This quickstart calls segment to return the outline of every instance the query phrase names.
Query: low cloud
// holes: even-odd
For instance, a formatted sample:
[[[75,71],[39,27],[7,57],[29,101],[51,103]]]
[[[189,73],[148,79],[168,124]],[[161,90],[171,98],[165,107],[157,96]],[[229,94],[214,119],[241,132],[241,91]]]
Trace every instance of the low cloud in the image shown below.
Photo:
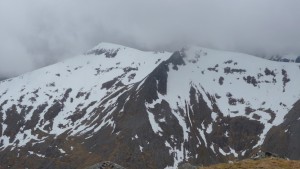
[[[226,1],[220,0],[127,0],[50,0],[1,0],[0,5],[0,76],[14,76],[76,55],[84,52],[102,41],[116,43],[145,50],[163,50],[174,51],[186,45],[192,44],[210,48],[242,52],[260,56],[280,54],[300,54],[300,1],[296,0],[285,1],[281,0],[230,0]]]

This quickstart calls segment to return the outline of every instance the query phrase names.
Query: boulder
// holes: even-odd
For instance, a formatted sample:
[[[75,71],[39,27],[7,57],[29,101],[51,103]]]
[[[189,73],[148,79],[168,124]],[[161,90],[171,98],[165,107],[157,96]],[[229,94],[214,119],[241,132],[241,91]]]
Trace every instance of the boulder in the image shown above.
[[[101,162],[91,166],[85,169],[125,169],[125,168],[119,165],[109,161],[103,161],[105,162]]]
[[[185,163],[180,165],[179,164],[178,169],[197,169],[197,167],[192,165],[189,163]]]

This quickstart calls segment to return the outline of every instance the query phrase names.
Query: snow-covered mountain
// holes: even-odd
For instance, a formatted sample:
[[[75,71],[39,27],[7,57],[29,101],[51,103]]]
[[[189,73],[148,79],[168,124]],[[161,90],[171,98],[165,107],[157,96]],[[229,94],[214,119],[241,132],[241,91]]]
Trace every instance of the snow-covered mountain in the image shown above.
[[[298,77],[300,70],[300,63],[286,63],[267,60],[244,54],[213,50],[197,47],[191,47],[183,49],[172,54],[167,52],[146,52],[114,44],[102,43],[83,55],[26,74],[18,77],[0,82],[0,162],[4,167],[9,166],[16,168],[84,168],[100,161],[110,160],[129,168],[175,168],[181,161],[188,161],[195,164],[208,164],[221,162],[236,158],[247,158],[262,147],[270,151],[271,147],[266,143],[274,133],[268,133],[276,126],[281,126],[287,123],[290,112],[295,112],[294,104],[300,99],[300,81]],[[275,130],[290,136],[294,132],[287,132],[286,126]],[[296,148],[282,154],[288,156],[294,151],[300,150]],[[300,158],[293,154],[292,158]]]

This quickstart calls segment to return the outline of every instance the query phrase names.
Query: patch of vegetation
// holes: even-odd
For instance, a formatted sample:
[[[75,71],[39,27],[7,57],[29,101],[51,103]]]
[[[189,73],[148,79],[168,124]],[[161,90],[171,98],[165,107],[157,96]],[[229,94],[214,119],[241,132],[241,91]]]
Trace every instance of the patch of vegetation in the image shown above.
[[[197,169],[296,169],[300,168],[300,161],[288,160],[277,158],[264,158],[266,159],[256,160],[251,160],[249,159],[236,162],[226,163],[219,164],[206,167],[200,167]]]

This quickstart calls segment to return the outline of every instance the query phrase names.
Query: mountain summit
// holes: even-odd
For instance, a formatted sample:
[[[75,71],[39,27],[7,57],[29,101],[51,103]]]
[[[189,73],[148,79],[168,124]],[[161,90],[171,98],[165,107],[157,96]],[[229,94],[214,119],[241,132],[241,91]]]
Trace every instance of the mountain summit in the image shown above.
[[[101,43],[83,55],[10,79],[0,82],[0,162],[2,167],[21,168],[83,168],[101,161],[113,161],[127,168],[176,168],[179,163],[187,161],[196,165],[207,165],[226,161],[230,159],[243,159],[249,157],[261,148],[294,159],[300,159],[300,148],[297,143],[299,127],[300,71],[300,63],[288,63],[272,61],[244,54],[214,50],[192,46],[173,53],[163,52],[146,52],[114,44]],[[288,145],[290,151],[282,151]]]

